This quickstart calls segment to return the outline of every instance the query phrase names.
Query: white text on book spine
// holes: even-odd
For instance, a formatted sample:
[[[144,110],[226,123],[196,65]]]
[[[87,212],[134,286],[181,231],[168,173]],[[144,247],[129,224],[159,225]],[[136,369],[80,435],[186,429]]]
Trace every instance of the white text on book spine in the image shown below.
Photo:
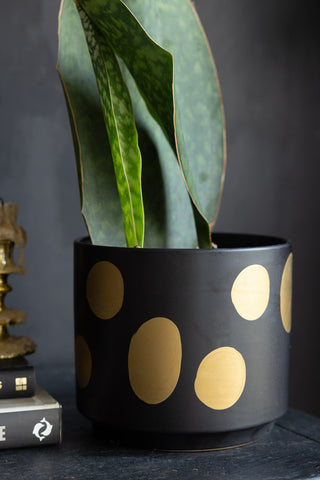
[[[2,441],[6,441],[5,433],[6,426],[0,426],[0,442]]]

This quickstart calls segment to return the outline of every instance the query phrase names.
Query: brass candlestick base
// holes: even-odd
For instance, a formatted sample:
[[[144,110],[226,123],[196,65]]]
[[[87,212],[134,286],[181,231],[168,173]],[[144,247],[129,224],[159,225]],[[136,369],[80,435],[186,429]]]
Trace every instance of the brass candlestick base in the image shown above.
[[[32,353],[35,351],[36,347],[35,343],[28,337],[17,337],[9,335],[7,327],[3,324],[0,328],[0,359],[4,359],[13,358],[24,355]]]
[[[20,310],[6,308],[4,304],[4,298],[6,294],[10,292],[12,288],[7,282],[8,273],[24,273],[25,270],[23,266],[15,265],[13,262],[13,249],[14,243],[9,240],[0,240],[0,359],[13,358],[35,352],[36,346],[32,340],[28,337],[17,337],[9,335],[8,328],[9,325],[15,325],[25,323],[26,317],[25,313]]]

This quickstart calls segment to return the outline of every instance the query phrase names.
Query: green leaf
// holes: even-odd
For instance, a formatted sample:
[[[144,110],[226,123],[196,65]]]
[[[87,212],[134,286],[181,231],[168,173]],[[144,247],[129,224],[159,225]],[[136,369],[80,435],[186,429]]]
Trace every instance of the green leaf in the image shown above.
[[[157,43],[172,53],[174,61],[174,88],[175,124],[178,155],[189,192],[200,216],[213,228],[219,208],[225,173],[225,126],[223,108],[219,83],[211,51],[198,17],[192,3],[188,0],[125,0],[124,2],[137,19]],[[203,228],[199,230],[200,236],[199,243],[210,248],[209,237]],[[199,225],[199,219],[195,222]]]
[[[149,109],[167,134],[172,145],[172,120],[169,113],[172,112],[177,153],[189,193],[200,216],[208,224],[208,228],[199,230],[199,243],[210,247],[207,234],[202,233],[214,225],[220,202],[225,170],[225,131],[223,110],[219,84],[209,46],[193,6],[189,0],[81,0],[81,3],[96,26],[107,36],[115,52],[123,59],[134,78],[147,103]],[[168,50],[173,56],[173,71],[170,66],[170,57]]]
[[[67,102],[74,140],[79,181],[82,213],[93,243],[99,245],[124,246],[125,240],[120,203],[114,173],[112,158],[95,78],[82,25],[75,5],[73,0],[62,0],[59,18],[59,53],[57,65]]]
[[[141,183],[141,158],[130,96],[126,85],[124,81],[116,58],[106,39],[98,34],[84,10],[78,4],[78,9],[84,30],[97,82],[104,117],[113,159],[123,217],[125,234],[128,247],[143,246],[144,230],[144,216]]]
[[[129,89],[133,105],[135,118],[139,136],[139,141],[143,162],[142,166],[143,182],[143,193],[146,219],[145,242],[146,246],[151,247],[182,248],[194,248],[198,245],[194,217],[191,202],[174,152],[171,147],[161,128],[149,112],[131,75],[121,60],[120,65],[124,78]]]
[[[212,242],[211,235],[210,226],[206,220],[204,218],[199,212],[193,203],[193,208],[194,218],[196,226],[198,240],[198,244],[199,248],[204,248],[208,249],[212,248]]]
[[[126,246],[120,204],[115,178],[111,153],[94,72],[81,22],[73,0],[63,0],[61,4],[59,28],[59,56],[57,65],[66,97],[75,146],[83,213],[93,244],[105,245]],[[139,142],[144,162],[142,168],[142,181],[146,216],[145,221],[145,247],[191,248],[196,245],[196,235],[191,205],[181,173],[173,151],[159,126],[150,114],[131,76],[124,68],[123,73],[130,90],[139,134]]]
[[[96,26],[107,39],[117,55],[124,60],[149,108],[150,112],[163,128],[167,136],[174,149],[175,142],[173,116],[173,95],[172,88],[173,66],[172,55],[156,44],[137,21],[121,0],[78,0],[81,5]]]

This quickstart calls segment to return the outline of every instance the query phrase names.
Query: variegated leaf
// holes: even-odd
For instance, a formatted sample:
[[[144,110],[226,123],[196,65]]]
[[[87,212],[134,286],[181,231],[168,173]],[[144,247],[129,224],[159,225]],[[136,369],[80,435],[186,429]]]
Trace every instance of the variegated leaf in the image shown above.
[[[176,149],[188,190],[195,207],[200,245],[210,247],[209,226],[213,226],[217,215],[224,178],[225,162],[225,132],[223,110],[219,85],[209,46],[192,3],[188,0],[79,0],[96,26],[103,34],[107,35],[116,53],[124,60],[146,100],[149,108],[167,133],[172,145],[171,132],[173,123],[176,140]],[[173,69],[170,68],[170,58],[168,51],[173,55]]]
[[[106,39],[95,30],[87,14],[78,3],[78,9],[84,30],[97,82],[104,117],[111,149],[121,205],[126,239],[128,247],[143,246],[144,230],[144,216],[141,183],[141,158],[130,96],[126,85],[124,81],[116,58]]]
[[[100,245],[125,246],[125,238],[121,210],[111,153],[102,112],[96,81],[82,25],[75,5],[73,0],[62,0],[59,17],[59,52],[57,66],[66,98],[73,135],[79,181],[82,213],[93,244]]]
[[[143,162],[142,170],[143,174],[143,194],[146,220],[145,237],[145,244],[150,247],[185,248],[195,248],[198,244],[192,205],[175,154],[161,128],[150,114],[138,90],[134,80],[121,60],[120,66],[129,89],[133,104],[135,118],[139,136],[139,141]]]
[[[175,142],[173,118],[173,94],[172,87],[173,65],[172,55],[167,51],[156,44],[137,21],[122,1],[116,0],[78,0],[81,5],[96,26],[107,39],[117,55],[124,60],[148,106],[149,110],[165,131],[174,149]]]
[[[94,72],[81,22],[73,0],[62,0],[60,12],[59,33],[59,55],[57,67],[59,71],[67,102],[74,141],[82,202],[82,210],[93,244],[125,246],[125,240],[121,210],[110,149]],[[196,246],[196,236],[191,205],[180,171],[173,152],[161,129],[148,111],[130,75],[124,70],[125,79],[129,87],[133,102],[139,135],[139,142],[144,161],[142,172],[142,181],[146,216],[145,221],[145,247],[190,248]]]

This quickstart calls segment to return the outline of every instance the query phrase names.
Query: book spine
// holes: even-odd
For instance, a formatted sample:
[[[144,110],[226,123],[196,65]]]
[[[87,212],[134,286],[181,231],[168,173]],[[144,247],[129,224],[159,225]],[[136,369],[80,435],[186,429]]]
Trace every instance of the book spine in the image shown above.
[[[9,398],[29,397],[35,395],[36,380],[34,367],[30,366],[24,366],[24,367],[5,370],[0,370],[0,399]]]
[[[0,412],[0,449],[23,447],[40,446],[61,443],[61,406],[56,408],[28,410],[26,411],[4,412]]]

